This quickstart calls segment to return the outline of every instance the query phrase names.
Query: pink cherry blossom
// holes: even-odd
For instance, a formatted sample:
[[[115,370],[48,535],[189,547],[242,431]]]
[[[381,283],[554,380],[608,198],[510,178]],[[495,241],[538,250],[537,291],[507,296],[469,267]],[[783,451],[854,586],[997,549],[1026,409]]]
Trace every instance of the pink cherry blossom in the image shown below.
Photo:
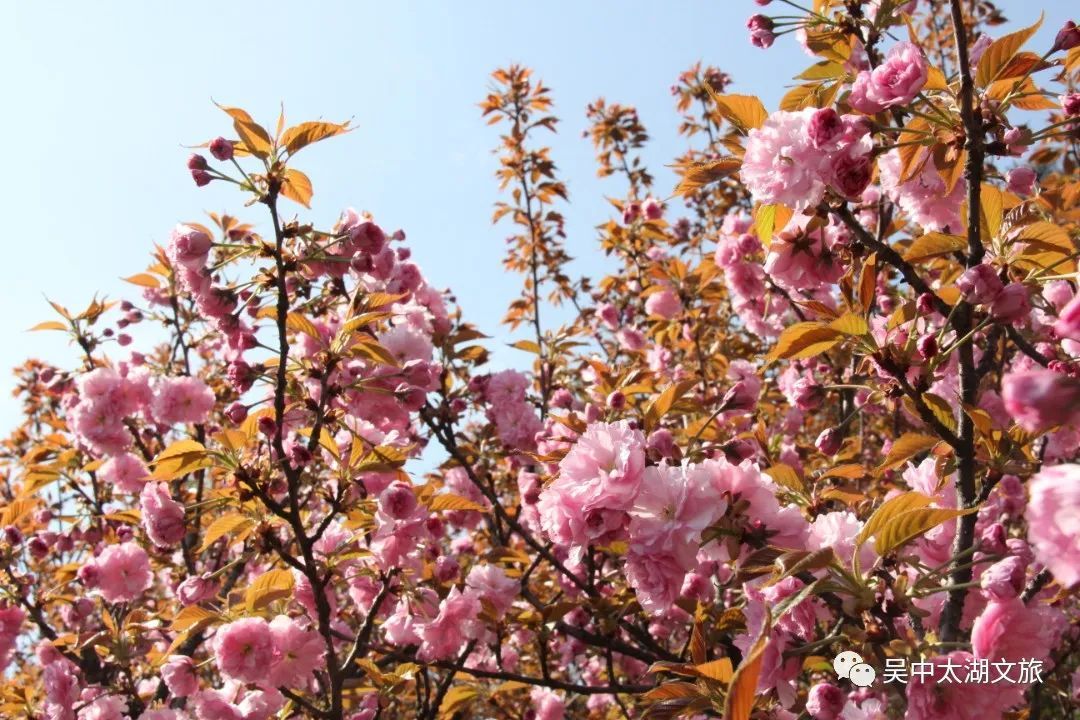
[[[149,471],[144,463],[136,456],[130,453],[121,453],[109,459],[99,468],[98,473],[103,480],[115,486],[117,490],[130,493],[140,492],[149,475]]]
[[[1028,525],[1028,538],[1037,559],[1049,569],[1059,583],[1067,587],[1080,583],[1080,465],[1065,464],[1045,468],[1031,478],[1028,484],[1030,498],[1025,515]]]
[[[1002,398],[1009,415],[1022,427],[1032,432],[1045,429],[1055,425],[1080,423],[1080,379],[1042,368],[1038,369],[1006,373],[1002,381]]]
[[[184,507],[172,498],[167,484],[163,482],[150,482],[143,486],[141,494],[141,523],[149,538],[159,547],[173,547],[182,540],[186,532],[184,520]]]
[[[108,546],[91,563],[97,574],[97,586],[105,600],[111,603],[130,602],[139,598],[153,583],[153,579],[149,559],[145,551],[132,541]]]
[[[323,667],[326,648],[322,638],[318,633],[302,627],[296,620],[284,615],[278,615],[269,624],[269,629],[272,640],[274,659],[273,665],[269,670],[270,683],[274,686],[302,687],[315,671]]]
[[[232,622],[218,628],[213,639],[214,658],[218,669],[225,677],[242,682],[258,682],[267,680],[274,658],[274,643],[270,627],[265,619],[258,617],[247,617]]]
[[[172,425],[180,423],[204,423],[215,403],[214,394],[201,379],[186,376],[171,378],[162,378],[155,388],[154,395],[151,405],[151,413],[156,421],[165,425]]]

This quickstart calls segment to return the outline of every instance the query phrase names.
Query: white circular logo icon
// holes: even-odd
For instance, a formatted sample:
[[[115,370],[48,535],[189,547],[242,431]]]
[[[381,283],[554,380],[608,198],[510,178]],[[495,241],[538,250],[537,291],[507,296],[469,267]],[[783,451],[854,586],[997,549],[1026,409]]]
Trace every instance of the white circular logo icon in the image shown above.
[[[863,688],[870,687],[874,682],[876,678],[876,672],[874,668],[868,664],[860,662],[852,666],[849,670],[849,679],[855,686]]]
[[[849,674],[852,668],[857,665],[863,664],[863,658],[857,653],[851,650],[842,652],[834,658],[833,666],[839,678],[849,678]]]

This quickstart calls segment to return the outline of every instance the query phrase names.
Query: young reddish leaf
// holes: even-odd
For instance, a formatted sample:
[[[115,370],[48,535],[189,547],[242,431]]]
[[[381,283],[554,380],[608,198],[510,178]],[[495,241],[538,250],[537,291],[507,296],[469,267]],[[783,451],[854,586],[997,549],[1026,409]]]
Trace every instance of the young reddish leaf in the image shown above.
[[[841,333],[837,330],[829,327],[825,323],[808,321],[795,324],[785,329],[781,334],[776,344],[768,356],[768,360],[773,361],[780,359],[803,359],[814,356],[829,349],[837,343],[841,337]]]
[[[698,189],[730,175],[739,169],[742,163],[740,159],[732,157],[725,157],[719,159],[682,167],[680,171],[683,177],[675,189],[675,194],[684,196]]]
[[[985,87],[990,84],[1009,63],[1020,49],[1042,25],[1044,15],[1040,15],[1039,19],[1034,25],[1003,36],[994,40],[984,52],[979,61],[974,80],[979,87]]]
[[[319,121],[310,121],[301,123],[286,130],[281,137],[280,143],[291,156],[304,147],[330,137],[349,132],[349,122],[339,124]]]
[[[767,605],[765,609],[766,614],[758,637],[732,676],[724,706],[724,720],[749,720],[757,694],[757,686],[761,668],[772,627],[772,619],[770,610]]]
[[[937,232],[929,232],[914,239],[903,255],[906,262],[917,262],[967,249],[967,241],[965,237]]]
[[[918,492],[907,492],[887,500],[873,513],[855,539],[856,546],[860,546],[868,539],[877,535],[886,524],[901,513],[911,510],[928,506],[931,501],[930,497]]]
[[[705,88],[709,90],[720,114],[739,129],[745,133],[751,129],[760,128],[768,118],[768,113],[761,101],[755,96],[739,95],[735,94],[721,95],[715,94],[706,82]]]
[[[921,507],[907,510],[893,515],[876,534],[874,549],[879,556],[884,556],[937,526],[952,519],[977,512],[977,507],[960,510],[949,508],[935,508]]]
[[[303,173],[295,169],[290,168],[285,171],[282,179],[281,192],[283,196],[310,208],[310,200],[313,195],[313,191],[310,179]]]
[[[218,105],[221,109],[232,117],[234,122],[234,127],[245,149],[252,154],[263,159],[267,158],[272,150],[272,143],[268,132],[251,118],[247,112],[239,108],[235,108]]]
[[[242,531],[254,525],[254,521],[248,516],[238,513],[231,513],[218,518],[208,527],[204,533],[202,542],[197,552],[202,553],[208,549],[219,539],[227,535],[237,535]],[[233,540],[239,539],[234,536]]]
[[[58,321],[44,321],[30,328],[29,331],[37,331],[50,330],[65,331],[70,330],[68,326]]]
[[[278,569],[272,569],[259,576],[249,587],[245,595],[245,603],[249,611],[254,612],[260,610],[276,600],[291,597],[295,579],[290,571]]]
[[[877,467],[877,472],[880,473],[897,467],[918,453],[926,451],[935,446],[940,440],[939,438],[917,433],[905,433],[894,441],[889,452],[881,464]]]
[[[141,273],[124,278],[125,281],[139,286],[154,289],[158,289],[160,286],[160,282],[157,277],[148,273]]]

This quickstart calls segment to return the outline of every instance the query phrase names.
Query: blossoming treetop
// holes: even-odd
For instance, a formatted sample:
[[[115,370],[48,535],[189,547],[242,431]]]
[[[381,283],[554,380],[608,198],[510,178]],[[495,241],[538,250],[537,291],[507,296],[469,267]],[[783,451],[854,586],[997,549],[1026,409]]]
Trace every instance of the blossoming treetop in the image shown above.
[[[247,209],[176,226],[145,271],[128,278],[143,294],[118,304],[102,300],[34,328],[68,333],[80,355],[66,369],[31,360],[17,370],[25,420],[4,442],[0,518],[0,661],[11,680],[0,692],[0,715],[55,719],[264,720],[271,718],[814,718],[818,720],[1070,717],[1079,688],[1080,484],[1080,296],[1076,293],[1080,31],[1068,22],[1049,48],[1026,49],[1039,24],[994,38],[1000,14],[990,3],[815,0],[811,9],[749,19],[752,44],[765,48],[790,31],[815,59],[771,114],[755,96],[727,93],[731,78],[714,68],[691,67],[673,88],[683,133],[698,146],[676,160],[682,178],[674,196],[662,201],[638,152],[649,136],[633,108],[598,99],[586,109],[600,170],[621,198],[597,238],[617,269],[603,278],[573,278],[560,209],[569,198],[542,135],[556,128],[550,91],[519,65],[496,71],[482,114],[500,128],[497,221],[511,228],[504,265],[525,280],[505,317],[529,366],[489,373],[485,337],[414,264],[404,235],[351,208],[327,229],[294,215],[314,194],[296,159],[310,145],[350,131],[346,123],[277,121],[272,132],[239,108],[227,108],[235,138],[216,138],[187,162],[195,184],[234,183]],[[852,650],[878,669],[878,681],[862,689],[834,676],[831,657]],[[1040,669],[1001,683],[977,672],[991,661]],[[128,326],[151,324],[162,341],[135,348]],[[422,475],[406,462],[433,445],[439,467]],[[918,663],[926,672],[885,683],[882,669]],[[573,307],[572,321],[553,327],[543,310],[556,303]]]

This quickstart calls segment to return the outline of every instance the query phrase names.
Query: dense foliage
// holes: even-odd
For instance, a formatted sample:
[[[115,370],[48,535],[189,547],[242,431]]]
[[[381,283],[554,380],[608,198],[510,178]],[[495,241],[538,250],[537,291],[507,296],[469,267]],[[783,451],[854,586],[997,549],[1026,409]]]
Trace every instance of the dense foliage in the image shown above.
[[[812,10],[782,1],[747,23],[759,49],[790,33],[814,59],[773,113],[754,96],[727,93],[730,76],[696,65],[672,89],[689,150],[675,161],[683,180],[666,201],[639,153],[650,138],[633,108],[599,99],[586,108],[600,173],[620,200],[597,234],[614,272],[602,278],[574,278],[561,211],[569,197],[543,136],[557,128],[550,91],[522,66],[495,71],[482,113],[500,133],[496,222],[510,229],[504,266],[524,279],[505,316],[527,367],[490,372],[484,334],[423,276],[401,233],[349,208],[332,228],[305,222],[313,184],[295,165],[305,147],[349,131],[347,124],[308,122],[266,130],[241,109],[227,108],[236,137],[215,139],[187,161],[195,184],[234,183],[244,211],[176,225],[145,271],[129,278],[142,295],[59,313],[35,329],[67,332],[79,354],[66,368],[31,360],[16,371],[24,419],[2,445],[0,488],[0,715],[57,720],[266,720],[270,718],[640,718],[993,720],[1076,717],[1080,681],[1080,307],[1077,266],[1080,208],[1080,29],[1067,23],[1050,47],[1026,48],[1039,25],[998,35],[1002,14],[989,2],[814,0]],[[834,672],[833,657],[854,651],[878,676],[867,688]],[[153,326],[146,344],[134,344],[129,326]],[[422,450],[433,471],[415,470]]]

